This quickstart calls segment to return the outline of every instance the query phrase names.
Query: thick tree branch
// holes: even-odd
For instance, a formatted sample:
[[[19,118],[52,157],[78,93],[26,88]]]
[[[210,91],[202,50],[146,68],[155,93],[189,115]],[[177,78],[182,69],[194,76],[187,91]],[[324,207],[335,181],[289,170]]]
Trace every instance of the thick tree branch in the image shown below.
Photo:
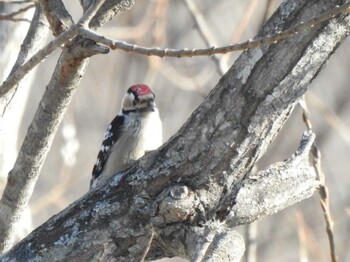
[[[21,148],[13,169],[9,172],[7,184],[0,202],[0,250],[6,250],[10,244],[10,238],[14,229],[15,224],[28,202],[31,195],[47,152],[52,142],[55,133],[66,109],[71,99],[85,69],[87,61],[79,60],[65,52],[61,57],[59,63],[56,68],[52,79],[48,86],[35,115]]]
[[[316,172],[309,160],[310,150],[313,144],[315,137],[314,133],[306,132],[303,136],[298,150],[292,157],[284,161],[272,165],[265,170],[259,172],[255,175],[251,175],[245,178],[242,184],[239,185],[239,189],[235,197],[233,208],[230,209],[231,215],[227,222],[232,226],[250,223],[258,219],[262,216],[269,215],[276,213],[290,205],[298,202],[311,196],[321,183],[318,179]]]
[[[281,128],[298,98],[306,91],[309,84],[350,31],[350,18],[344,15],[330,21],[327,25],[316,26],[311,30],[272,46],[265,46],[244,52],[175,136],[157,151],[149,153],[130,168],[115,175],[106,185],[91,192],[51,219],[3,256],[2,261],[16,261],[32,259],[36,261],[71,260],[79,259],[84,261],[97,260],[140,261],[149,247],[149,239],[153,240],[146,259],[177,255],[187,258],[195,257],[195,245],[206,233],[206,227],[221,224],[228,226],[249,222],[246,216],[235,217],[235,202],[244,203],[240,197],[241,191],[254,194],[247,198],[267,206],[263,198],[256,198],[266,192],[268,183],[284,183],[273,174],[283,172],[282,179],[296,179],[289,189],[308,184],[301,188],[300,195],[284,196],[283,205],[270,196],[272,211],[253,206],[254,218],[263,216],[310,195],[318,184],[318,180],[312,180],[313,174],[306,166],[305,158],[309,142],[303,154],[259,174],[257,182],[247,175]],[[333,8],[333,2],[316,0],[285,1],[259,33],[259,37],[270,34],[276,30],[283,30],[315,14]],[[299,159],[302,172],[309,175],[305,179],[289,171]]]
[[[66,31],[71,27],[74,23],[73,19],[66,9],[62,1],[58,0],[40,0],[40,4],[45,13],[45,14],[50,25],[54,36],[57,36]]]
[[[88,61],[87,58],[95,54],[108,52],[108,48],[99,46],[91,40],[80,37],[76,37],[64,47],[52,78],[48,85],[24,140],[14,166],[8,176],[8,181],[2,197],[0,201],[0,253],[8,249],[11,244],[11,238],[15,224],[20,217],[23,210],[27,205],[45,158],[49,149],[60,122],[71,100],[85,70]],[[79,22],[83,24],[88,23],[101,4],[97,3],[86,10]],[[56,39],[56,45],[65,43],[69,39],[75,35],[75,29],[63,32]],[[56,23],[60,19],[60,15],[55,16],[46,10],[48,15],[51,16],[51,23]],[[16,70],[7,81],[12,78],[14,82],[11,84],[16,84],[16,73],[23,72]],[[57,28],[53,28],[55,35],[61,31],[61,27]],[[53,51],[56,46],[48,46],[49,50]],[[50,7],[43,5],[44,9]],[[61,39],[59,43],[57,39]]]

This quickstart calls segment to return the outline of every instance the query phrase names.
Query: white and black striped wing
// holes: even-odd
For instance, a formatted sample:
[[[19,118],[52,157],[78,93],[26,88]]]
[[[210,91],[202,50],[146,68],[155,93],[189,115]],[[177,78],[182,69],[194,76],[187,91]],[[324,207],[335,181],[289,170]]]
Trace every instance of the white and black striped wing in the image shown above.
[[[97,158],[96,162],[93,168],[92,174],[92,178],[90,182],[90,187],[96,179],[101,175],[109,155],[112,147],[121,136],[123,132],[124,131],[123,126],[125,120],[123,115],[117,115],[113,120],[108,127],[106,132],[105,133],[103,141],[99,152]]]

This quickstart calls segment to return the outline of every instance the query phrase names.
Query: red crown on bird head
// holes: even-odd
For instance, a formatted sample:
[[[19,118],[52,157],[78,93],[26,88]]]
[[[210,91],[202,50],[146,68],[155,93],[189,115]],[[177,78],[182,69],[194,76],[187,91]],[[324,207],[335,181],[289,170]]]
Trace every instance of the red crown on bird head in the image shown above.
[[[131,86],[128,90],[129,94],[131,92],[135,94],[138,97],[147,95],[152,94],[154,93],[152,91],[147,85],[143,84],[139,84]]]

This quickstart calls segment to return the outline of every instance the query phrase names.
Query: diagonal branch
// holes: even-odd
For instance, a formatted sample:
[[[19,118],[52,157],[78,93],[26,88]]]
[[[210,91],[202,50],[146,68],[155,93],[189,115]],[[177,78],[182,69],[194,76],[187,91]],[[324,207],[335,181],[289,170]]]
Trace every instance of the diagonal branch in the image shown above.
[[[303,136],[298,149],[294,155],[286,160],[274,164],[270,166],[265,170],[259,172],[255,175],[248,176],[239,187],[238,193],[235,198],[235,203],[231,211],[232,219],[228,219],[229,225],[238,225],[251,223],[263,216],[270,215],[276,213],[290,205],[297,203],[311,196],[318,188],[322,184],[309,160],[310,153],[315,137],[311,131],[306,131]]]
[[[320,182],[319,192],[321,199],[321,206],[323,211],[326,224],[326,229],[328,237],[329,243],[332,262],[336,262],[337,258],[335,248],[335,243],[333,229],[334,224],[330,210],[329,201],[329,196],[328,189],[325,183],[325,177],[321,167],[321,152],[314,142],[312,149],[312,156],[313,166]],[[302,109],[303,115],[302,113],[304,123],[308,130],[312,130],[312,126],[310,118],[310,113],[307,106],[304,96],[299,102],[299,104]]]
[[[16,21],[20,21],[31,22],[27,19],[21,18],[15,18],[16,15],[21,14],[29,10],[30,9],[35,7],[35,5],[33,4],[31,4],[16,11],[10,14],[4,15],[0,15],[0,20],[5,20]]]
[[[116,49],[129,52],[150,56],[152,55],[162,57],[178,57],[210,56],[217,54],[225,54],[229,52],[245,50],[255,48],[264,45],[269,45],[277,43],[282,40],[287,39],[301,32],[311,28],[341,13],[347,12],[350,5],[350,1],[342,6],[333,9],[316,18],[311,19],[307,22],[303,23],[279,33],[276,33],[270,36],[257,38],[253,40],[249,40],[245,42],[222,47],[215,47],[200,49],[172,49],[148,48],[130,44],[103,36],[85,27],[80,27],[74,26],[60,35],[54,40],[49,43],[46,47],[41,50],[30,59],[5,81],[0,85],[0,97],[7,93],[10,90],[31,70],[59,47],[75,37],[77,33],[82,36],[107,46],[114,50]],[[94,27],[103,23],[110,19],[109,16],[98,18],[102,20],[97,20],[91,25]],[[127,4],[125,8],[130,8]]]
[[[87,194],[37,229],[29,236],[1,257],[2,261],[17,260],[51,261],[55,260],[80,261],[90,261],[100,259],[106,261],[140,261],[149,247],[149,240],[154,239],[146,258],[150,260],[167,256],[179,256],[190,259],[194,256],[196,242],[199,236],[205,236],[205,226],[220,223],[230,226],[235,220],[235,201],[241,188],[247,190],[247,186],[257,187],[248,176],[254,164],[260,158],[285,122],[299,97],[305,93],[308,86],[350,31],[350,16],[342,16],[331,20],[327,25],[315,27],[308,32],[272,46],[266,46],[244,52],[175,136],[157,151],[148,153],[131,167],[113,176],[108,184]],[[333,8],[334,3],[326,0],[285,1],[263,28],[260,34],[288,27],[291,23],[304,20],[310,14]],[[271,174],[276,174],[279,166],[289,175],[296,179],[295,174],[287,168],[290,162],[285,162],[260,175],[256,182],[265,184],[262,191],[252,190],[255,194],[249,199],[256,199],[256,195],[260,195],[263,202],[267,179],[273,179],[278,183],[284,183]],[[306,142],[294,158],[301,160],[302,167],[306,167],[306,158],[310,142]],[[310,195],[313,187],[300,187],[300,193],[306,197]],[[259,213],[259,207],[254,207],[256,218],[269,213],[264,209]],[[279,199],[267,198],[272,200],[270,206],[281,207]],[[282,203],[294,203],[287,194]],[[303,185],[303,178],[298,177],[293,183]],[[320,181],[310,179],[316,187]],[[312,136],[304,141],[311,141]],[[247,222],[245,217],[241,222]]]
[[[40,0],[40,4],[51,27],[54,36],[58,36],[69,29],[74,23],[73,19],[66,9],[64,5],[61,0]]]
[[[2,197],[0,201],[0,252],[7,250],[11,244],[11,238],[15,225],[28,203],[45,158],[50,147],[61,120],[79,84],[88,62],[87,58],[95,54],[108,52],[107,47],[100,47],[90,40],[77,37],[64,46],[64,47],[52,78],[48,85],[41,101],[29,128],[13,168],[8,175],[8,182],[6,186]],[[42,53],[47,54],[51,52],[58,46],[64,43],[75,36],[77,26],[73,26],[73,28],[60,34],[53,42],[43,49]],[[23,68],[32,68],[40,62],[34,59],[39,57],[35,56],[19,68],[9,77],[5,83],[10,87],[16,84],[18,74],[22,72],[23,76],[27,72]],[[89,8],[80,20],[87,23],[98,9],[99,3]]]
[[[74,28],[70,30],[66,31],[53,40],[43,48],[37,52],[28,60],[20,66],[1,84],[0,89],[0,97],[6,94],[19,83],[20,80],[25,76],[36,66],[40,63],[57,49],[68,41],[72,39],[76,36],[76,32]]]
[[[122,12],[131,8],[134,4],[134,0],[127,1],[121,0],[112,0],[114,1],[108,0],[110,1],[104,1],[103,5],[99,9],[96,14],[91,20],[89,23],[89,27],[95,29],[102,26],[103,25],[107,22],[111,20],[113,17]],[[90,4],[94,2],[95,1],[87,0],[80,0],[83,4],[84,10],[89,7]]]
[[[208,46],[216,46],[215,40],[213,35],[203,15],[201,14],[193,0],[183,0],[183,1],[186,5],[187,8],[192,16],[194,21],[195,21],[196,27],[203,40],[205,41],[207,47]],[[217,69],[220,76],[224,75],[224,74],[227,70],[221,63],[220,59],[217,55],[213,55],[212,58],[215,63]]]
[[[39,49],[44,37],[45,37],[48,26],[47,22],[42,12],[42,9],[37,5],[35,12],[32,19],[32,22],[29,28],[26,36],[21,47],[16,61],[10,73],[10,75],[14,73],[20,66],[24,64],[26,60],[34,54]],[[16,93],[18,85],[16,85],[12,90],[14,91],[6,96],[0,97],[1,104],[0,113],[3,117],[9,104]]]
[[[26,135],[25,139],[20,149],[20,151],[13,168],[8,175],[8,181],[2,196],[0,203],[0,251],[6,250],[11,245],[11,238],[15,225],[23,210],[27,206],[46,154],[49,149],[58,126],[80,80],[80,76],[85,68],[87,61],[78,60],[66,53],[61,56],[59,65],[56,68],[52,79],[48,86]],[[59,85],[62,88],[54,88]],[[60,73],[64,70],[64,74]]]
[[[320,179],[321,183],[319,190],[319,194],[321,199],[320,201],[321,207],[323,211],[326,225],[326,230],[328,237],[332,262],[337,262],[338,258],[336,254],[335,242],[333,226],[334,226],[334,221],[331,214],[329,202],[329,196],[328,189],[325,183],[325,179],[324,174],[321,168],[321,154],[318,148],[314,145],[313,150],[313,162],[316,174],[317,174],[318,179]]]
[[[54,35],[58,35],[57,37],[31,57],[31,58],[18,68],[1,84],[0,89],[0,97],[6,94],[19,83],[20,80],[25,76],[36,66],[57,49],[65,44],[76,36],[78,28],[82,26],[86,21],[87,17],[91,18],[96,11],[99,7],[101,3],[97,5],[93,5],[88,9],[88,13],[82,17],[77,25],[69,25],[73,20],[67,20],[67,15],[63,5],[62,5],[60,10],[63,10],[61,15],[54,16],[52,13],[52,6],[50,5],[51,1],[41,1],[46,3],[41,5],[44,9],[52,28]],[[68,30],[62,31],[68,26],[70,26]],[[65,21],[61,21],[62,17],[65,17]],[[57,5],[55,0],[53,5]]]
[[[347,3],[339,7],[337,7],[317,17],[310,19],[306,22],[302,22],[296,26],[290,28],[284,31],[278,32],[274,32],[267,36],[256,38],[253,40],[249,40],[245,42],[221,47],[214,47],[199,49],[173,49],[149,48],[127,43],[123,41],[115,40],[101,35],[87,28],[79,28],[79,34],[85,37],[107,46],[114,50],[120,50],[133,53],[150,56],[169,57],[175,57],[179,58],[182,57],[211,56],[217,54],[225,54],[230,52],[250,49],[259,47],[263,45],[271,45],[294,36],[297,34],[310,29],[340,14],[349,12],[350,2]]]

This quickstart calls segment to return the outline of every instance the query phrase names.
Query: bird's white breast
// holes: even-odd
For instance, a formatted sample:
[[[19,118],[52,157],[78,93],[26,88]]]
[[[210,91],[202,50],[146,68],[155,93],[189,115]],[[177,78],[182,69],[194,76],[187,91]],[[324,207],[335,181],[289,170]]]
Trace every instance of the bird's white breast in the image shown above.
[[[146,112],[141,118],[136,115],[127,115],[125,116],[123,133],[110,150],[110,154],[106,163],[103,169],[102,174],[100,177],[99,185],[102,181],[105,181],[114,174],[126,168],[131,162],[140,158],[148,151],[158,148],[162,143],[162,126],[158,111],[157,109],[153,112]]]

